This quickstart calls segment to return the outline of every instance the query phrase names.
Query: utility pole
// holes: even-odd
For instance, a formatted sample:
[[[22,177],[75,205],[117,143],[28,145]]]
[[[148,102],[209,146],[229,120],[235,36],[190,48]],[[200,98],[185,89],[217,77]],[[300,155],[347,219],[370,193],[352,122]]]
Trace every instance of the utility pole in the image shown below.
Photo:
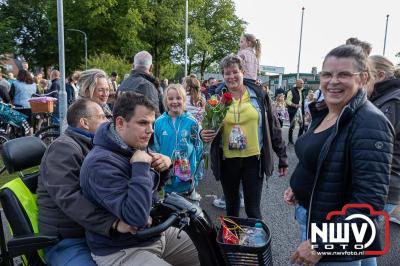
[[[302,8],[301,25],[300,33],[299,48],[298,58],[297,71],[297,79],[299,79],[299,73],[300,61],[301,53],[302,39],[303,23],[304,12],[305,8],[303,6]]]
[[[65,130],[64,125],[63,127],[63,122],[66,116],[67,108],[67,95],[65,85],[65,63],[64,40],[64,31],[63,8],[63,0],[57,0],[57,13],[58,35],[58,39],[59,61],[59,67],[61,83],[60,85],[60,89],[58,93],[58,104],[59,108],[60,130],[61,135]]]
[[[386,25],[385,30],[384,43],[383,52],[383,56],[385,55],[386,43],[387,38],[387,34],[388,24],[389,14],[387,14],[386,19]]]

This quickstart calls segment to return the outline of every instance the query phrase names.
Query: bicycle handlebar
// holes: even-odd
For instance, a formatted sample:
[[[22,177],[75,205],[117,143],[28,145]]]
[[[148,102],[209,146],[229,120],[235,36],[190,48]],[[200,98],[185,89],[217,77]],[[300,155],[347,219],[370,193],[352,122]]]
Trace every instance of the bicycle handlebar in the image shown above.
[[[148,239],[159,235],[173,225],[179,218],[179,214],[174,212],[162,223],[156,226],[141,230],[137,232],[134,236],[140,239]]]
[[[50,96],[54,94],[56,95],[58,93],[57,91],[53,91],[48,93],[42,94],[36,93],[32,94],[32,97],[43,97]]]

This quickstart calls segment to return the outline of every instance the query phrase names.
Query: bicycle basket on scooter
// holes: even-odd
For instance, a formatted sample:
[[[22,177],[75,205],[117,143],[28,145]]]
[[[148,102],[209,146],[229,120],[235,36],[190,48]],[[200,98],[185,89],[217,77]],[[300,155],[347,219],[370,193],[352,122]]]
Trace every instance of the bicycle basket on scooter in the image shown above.
[[[237,265],[243,265],[249,266],[253,265],[272,266],[273,264],[272,260],[271,243],[271,235],[270,231],[268,227],[263,221],[256,219],[232,217],[224,217],[231,220],[241,227],[255,227],[255,223],[261,223],[263,228],[266,235],[267,240],[265,245],[259,247],[236,244],[225,243],[224,238],[224,229],[222,225],[219,229],[217,236],[217,243],[220,249],[226,265],[232,266]],[[239,235],[241,232],[235,232]]]

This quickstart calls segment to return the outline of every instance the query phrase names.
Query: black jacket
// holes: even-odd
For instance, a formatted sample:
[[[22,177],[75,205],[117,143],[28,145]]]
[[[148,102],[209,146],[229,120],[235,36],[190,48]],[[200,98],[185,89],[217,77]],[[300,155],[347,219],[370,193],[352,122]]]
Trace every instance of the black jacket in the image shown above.
[[[10,98],[9,93],[6,87],[1,84],[0,85],[0,103],[1,101],[8,104],[8,102],[9,104],[11,100]]]
[[[374,91],[370,98],[371,102],[375,104],[385,115],[393,125],[395,132],[395,136],[396,140],[394,148],[390,183],[388,201],[386,202],[396,205],[400,203],[400,79],[391,79],[376,83],[374,87]]]
[[[295,87],[290,90],[292,94],[292,103],[295,104],[299,104],[299,103],[301,99],[301,111],[304,116],[304,108],[305,98],[306,98],[304,94],[305,93],[305,89],[304,88],[299,92],[298,88],[296,87]],[[296,113],[298,108],[293,107],[291,106],[287,106],[288,112],[292,115],[294,116]]]
[[[75,100],[76,99],[74,87],[72,86],[70,82],[66,83],[67,102],[68,106],[70,106]]]
[[[128,78],[122,82],[118,88],[118,93],[129,91],[133,91],[145,95],[153,104],[156,108],[156,115],[159,116],[160,112],[160,106],[161,104],[160,99],[160,95],[154,84],[155,78],[151,75],[141,71],[136,70],[132,70],[132,71]]]
[[[92,203],[83,196],[80,185],[79,175],[81,166],[85,157],[92,147],[92,139],[67,128],[64,134],[55,140],[47,149],[40,166],[40,173],[37,191],[39,211],[39,228],[41,233],[47,235],[61,236],[63,238],[81,238],[85,237],[85,233],[84,228],[106,236],[108,236],[113,223],[117,218],[107,211],[99,207]]]
[[[358,92],[344,108],[339,116],[331,134],[327,139],[319,155],[318,164],[308,212],[308,238],[310,238],[310,223],[317,223],[326,222],[326,215],[332,211],[340,211],[344,205],[349,203],[358,204],[369,204],[377,211],[383,210],[388,194],[390,174],[390,166],[392,159],[394,136],[394,130],[387,118],[366,98],[366,94],[361,88]],[[326,115],[328,111],[324,102],[310,104],[310,109],[312,116],[312,122],[310,130],[314,130]],[[334,216],[331,221],[335,223],[344,222],[345,218],[354,213],[362,213],[369,216],[368,209],[358,209],[349,209],[346,215]],[[350,261],[362,258],[355,256],[328,256],[322,260],[335,261]],[[382,246],[378,238],[376,238],[370,248],[374,250],[381,250]],[[359,219],[350,220],[359,224],[366,221]]]
[[[272,153],[275,152],[279,160],[279,168],[286,167],[288,166],[285,141],[282,138],[282,131],[277,117],[272,109],[273,108],[269,96],[264,94],[261,87],[253,82],[245,80],[244,83],[250,90],[254,91],[257,98],[257,102],[260,109],[260,114],[262,118],[263,146],[261,157],[261,171],[260,176],[264,176],[268,177],[272,175],[274,167],[273,166],[274,162]],[[211,168],[216,179],[219,180],[221,175],[221,168],[223,157],[223,153],[221,141],[222,141],[222,135],[220,131],[211,144],[210,156]]]

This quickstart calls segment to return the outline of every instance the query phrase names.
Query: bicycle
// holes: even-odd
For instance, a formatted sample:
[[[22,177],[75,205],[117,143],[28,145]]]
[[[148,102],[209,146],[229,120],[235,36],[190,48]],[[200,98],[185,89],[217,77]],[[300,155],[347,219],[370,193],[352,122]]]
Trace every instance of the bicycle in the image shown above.
[[[59,136],[60,136],[59,125],[52,122],[54,118],[53,115],[53,102],[49,106],[48,102],[44,102],[44,107],[37,104],[37,103],[33,104],[34,101],[31,101],[32,113],[34,120],[38,122],[35,125],[34,136],[39,137],[47,146]],[[56,94],[58,92],[54,91],[46,94],[33,94],[32,96],[33,98],[48,97]]]
[[[38,137],[44,141],[47,146],[56,138],[60,135],[59,125],[52,122],[53,116],[53,111],[51,110],[24,108],[1,103],[0,110],[1,108],[0,117],[0,128],[4,136],[8,139],[13,139],[25,136],[31,134],[30,126],[27,121],[28,118],[31,114],[33,118],[34,136]],[[32,98],[44,97],[48,97],[55,94],[56,91],[45,94],[33,94]]]

